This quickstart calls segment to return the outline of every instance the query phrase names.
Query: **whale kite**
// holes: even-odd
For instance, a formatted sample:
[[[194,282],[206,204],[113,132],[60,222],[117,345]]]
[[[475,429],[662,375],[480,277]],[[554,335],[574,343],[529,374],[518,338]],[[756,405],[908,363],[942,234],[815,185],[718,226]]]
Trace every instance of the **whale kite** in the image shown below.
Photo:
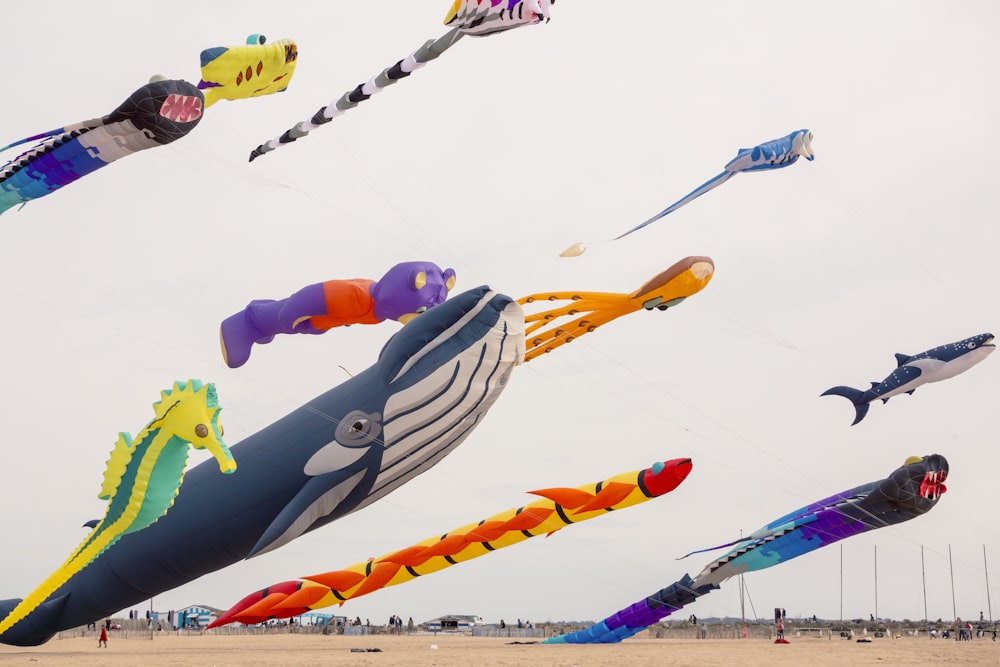
[[[512,368],[524,358],[524,316],[515,301],[484,286],[460,294],[412,321],[386,343],[376,364],[229,448],[239,467],[237,473],[225,479],[211,460],[187,470],[183,487],[169,512],[152,526],[124,536],[2,634],[0,642],[18,645],[44,644],[55,632],[89,623],[243,559],[278,548],[301,535],[369,505],[436,464],[469,436],[507,385]],[[0,620],[19,604],[17,599],[0,601]]]
[[[154,524],[123,537],[0,635],[0,643],[26,646],[42,644],[60,630],[84,625],[236,562],[278,548],[301,535],[365,507],[437,464],[469,436],[508,384],[513,367],[529,360],[532,348],[540,354],[573,339],[558,322],[576,311],[562,306],[535,315],[545,326],[533,332],[532,347],[525,341],[526,316],[519,302],[483,286],[454,296],[409,322],[387,342],[375,364],[230,448],[239,470],[222,485],[220,472],[207,461],[186,472],[184,486],[167,515]],[[570,331],[585,333],[615,318],[636,310],[664,310],[701,290],[711,280],[713,266],[708,258],[685,258],[632,294],[605,294],[589,307],[595,318],[592,326],[569,322]],[[19,599],[0,600],[0,621],[20,603]]]

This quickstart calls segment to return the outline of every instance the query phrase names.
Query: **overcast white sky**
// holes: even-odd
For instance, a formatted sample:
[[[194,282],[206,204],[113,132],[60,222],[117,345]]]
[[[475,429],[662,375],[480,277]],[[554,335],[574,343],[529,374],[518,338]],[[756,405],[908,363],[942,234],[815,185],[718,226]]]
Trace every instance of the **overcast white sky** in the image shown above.
[[[117,431],[137,432],[149,419],[160,390],[189,377],[216,382],[230,446],[339,382],[372,364],[396,323],[277,340],[236,371],[224,367],[218,348],[217,323],[255,298],[280,298],[309,283],[333,278],[376,277],[397,261],[425,258],[456,269],[462,290],[485,283],[514,297],[555,288],[627,292],[687,254],[712,256],[717,276],[703,292],[670,312],[637,313],[515,371],[510,386],[479,429],[441,464],[382,501],[279,549],[156,597],[158,611],[199,603],[223,608],[265,585],[358,562],[529,501],[529,489],[583,484],[674,457],[692,456],[695,468],[685,484],[666,497],[347,603],[341,612],[383,623],[392,613],[422,621],[447,613],[479,614],[488,621],[598,619],[704,566],[710,553],[675,562],[682,553],[731,540],[811,501],[885,476],[912,454],[942,453],[951,463],[948,493],[929,516],[843,542],[831,547],[745,578],[751,597],[745,613],[862,617],[923,618],[921,547],[925,549],[927,614],[952,619],[951,550],[957,615],[988,613],[986,567],[996,616],[1000,616],[1000,525],[997,520],[999,359],[991,358],[957,378],[875,406],[857,427],[847,400],[818,395],[832,385],[865,386],[891,372],[896,351],[910,354],[1000,327],[995,182],[1000,52],[1000,5],[990,0],[950,3],[911,1],[608,2],[559,0],[550,24],[460,43],[438,60],[299,142],[247,164],[249,151],[443,32],[448,2],[239,2],[103,3],[99,11],[62,0],[5,7],[0,48],[5,70],[0,143],[107,113],[155,73],[197,82],[202,48],[241,43],[249,32],[298,41],[301,62],[287,93],[214,105],[191,136],[128,158],[0,219],[0,293],[4,306],[0,365],[3,434],[0,597],[22,597],[64,560],[105,506],[96,496]],[[557,257],[571,242],[616,237],[717,173],[737,150],[802,128],[814,130],[816,159],[773,173],[743,174],[667,218],[619,242],[594,246],[577,260]],[[682,614],[740,615],[738,582],[730,581]]]

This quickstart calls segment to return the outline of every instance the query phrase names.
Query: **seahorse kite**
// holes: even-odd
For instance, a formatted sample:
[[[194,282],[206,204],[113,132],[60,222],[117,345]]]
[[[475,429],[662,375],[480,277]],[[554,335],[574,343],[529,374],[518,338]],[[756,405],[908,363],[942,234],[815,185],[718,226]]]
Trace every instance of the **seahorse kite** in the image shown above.
[[[236,462],[222,439],[222,428],[218,421],[219,409],[214,385],[192,380],[185,383],[175,381],[173,388],[161,392],[161,400],[153,404],[156,417],[133,439],[127,432],[120,433],[109,458],[99,498],[109,500],[105,515],[63,565],[17,605],[0,623],[0,635],[31,612],[74,575],[82,570],[123,536],[146,528],[165,515],[174,502],[183,481],[190,445],[198,449],[207,449],[217,461],[221,472],[227,474],[235,472]]]

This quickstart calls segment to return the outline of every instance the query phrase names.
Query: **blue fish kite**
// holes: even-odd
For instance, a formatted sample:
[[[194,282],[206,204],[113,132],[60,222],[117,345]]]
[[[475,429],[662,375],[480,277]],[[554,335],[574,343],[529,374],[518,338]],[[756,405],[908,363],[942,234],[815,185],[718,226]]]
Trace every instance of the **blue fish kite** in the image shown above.
[[[713,590],[720,588],[721,583],[737,575],[767,568],[855,535],[911,520],[933,509],[947,489],[944,484],[950,469],[945,456],[935,455],[910,457],[886,478],[847,490],[808,505],[775,520],[745,538],[704,551],[733,546],[723,557],[712,561],[693,579],[688,573],[674,583],[640,600],[586,629],[546,639],[544,644],[587,643],[616,643],[633,636]]]
[[[872,387],[866,391],[847,386],[835,386],[823,392],[822,396],[833,395],[845,397],[855,405],[856,415],[852,425],[857,424],[865,417],[872,401],[880,398],[884,404],[889,398],[903,393],[912,394],[920,385],[952,378],[984,360],[996,348],[992,343],[994,336],[989,333],[983,333],[960,341],[940,346],[912,356],[896,353],[897,368],[881,382],[872,382]]]
[[[738,173],[779,169],[792,165],[802,156],[810,161],[814,160],[811,142],[814,134],[808,129],[801,129],[781,138],[766,142],[753,147],[740,149],[735,157],[725,166],[724,171],[703,184],[681,199],[639,225],[611,240],[618,240],[662,218],[727,181]],[[560,254],[564,257],[573,257],[581,255],[586,249],[587,245],[582,242],[574,244]]]

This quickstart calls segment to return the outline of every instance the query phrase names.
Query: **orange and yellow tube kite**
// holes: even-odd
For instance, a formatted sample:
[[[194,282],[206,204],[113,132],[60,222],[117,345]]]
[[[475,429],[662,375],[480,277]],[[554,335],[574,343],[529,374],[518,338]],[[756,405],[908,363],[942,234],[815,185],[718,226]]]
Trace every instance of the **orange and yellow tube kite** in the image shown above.
[[[511,509],[399,550],[341,569],[279,583],[246,596],[211,624],[210,628],[232,623],[256,624],[272,618],[286,618],[347,601],[387,586],[396,585],[539,535],[549,535],[565,526],[607,514],[612,511],[633,506],[672,491],[686,478],[693,466],[690,458],[682,458],[656,463],[648,468],[621,474],[602,481],[573,488],[553,488],[531,491],[542,499],[521,507]]]

